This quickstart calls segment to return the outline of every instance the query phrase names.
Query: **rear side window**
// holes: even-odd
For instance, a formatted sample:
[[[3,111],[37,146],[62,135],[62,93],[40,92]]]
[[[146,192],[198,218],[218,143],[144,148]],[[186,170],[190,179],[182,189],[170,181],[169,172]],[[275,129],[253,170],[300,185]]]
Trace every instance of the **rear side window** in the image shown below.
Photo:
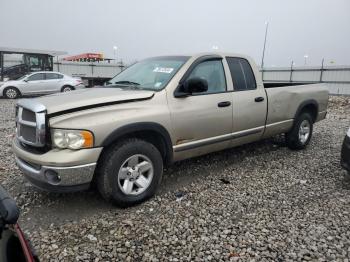
[[[256,89],[256,81],[251,67],[249,63],[246,59],[233,57],[226,57],[226,59],[228,63],[235,91],[253,90]]]
[[[46,79],[49,80],[55,79],[59,79],[63,78],[63,75],[58,74],[54,73],[46,73]]]

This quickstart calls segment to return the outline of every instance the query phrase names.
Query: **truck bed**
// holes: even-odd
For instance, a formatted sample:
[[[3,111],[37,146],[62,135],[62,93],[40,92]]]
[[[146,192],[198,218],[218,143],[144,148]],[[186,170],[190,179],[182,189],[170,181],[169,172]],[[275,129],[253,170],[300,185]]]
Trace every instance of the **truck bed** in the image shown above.
[[[324,84],[302,84],[298,85],[296,84],[292,85],[284,83],[277,83],[271,84],[267,83],[265,87],[265,91],[268,99],[268,112],[266,121],[266,125],[272,124],[277,122],[289,120],[294,118],[299,106],[308,101],[313,100],[318,104],[318,113],[326,112],[328,101],[328,90]]]
[[[271,82],[265,81],[267,82],[263,82],[264,86],[264,88],[273,88],[280,87],[291,86],[308,85],[313,85],[313,83],[303,82]]]

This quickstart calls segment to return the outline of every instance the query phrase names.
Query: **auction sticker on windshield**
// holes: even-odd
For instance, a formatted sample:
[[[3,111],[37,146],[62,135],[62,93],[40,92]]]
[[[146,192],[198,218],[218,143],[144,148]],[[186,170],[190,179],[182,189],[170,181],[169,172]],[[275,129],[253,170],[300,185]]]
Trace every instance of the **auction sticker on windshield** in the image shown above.
[[[157,67],[156,67],[153,71],[154,72],[165,73],[169,74],[175,69],[173,68]]]

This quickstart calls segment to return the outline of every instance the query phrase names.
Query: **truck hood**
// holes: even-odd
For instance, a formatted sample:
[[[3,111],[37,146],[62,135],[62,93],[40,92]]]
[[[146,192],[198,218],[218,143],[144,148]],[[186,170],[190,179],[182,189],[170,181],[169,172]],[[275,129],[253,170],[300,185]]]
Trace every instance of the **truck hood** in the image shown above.
[[[142,90],[135,90],[115,88],[88,88],[86,89],[78,90],[69,92],[61,93],[45,96],[39,98],[31,99],[32,101],[43,105],[46,109],[48,114],[55,114],[65,113],[87,109],[96,107],[116,104],[121,103],[131,102],[135,102],[152,98],[154,94],[154,91]],[[31,101],[25,101],[27,103]]]

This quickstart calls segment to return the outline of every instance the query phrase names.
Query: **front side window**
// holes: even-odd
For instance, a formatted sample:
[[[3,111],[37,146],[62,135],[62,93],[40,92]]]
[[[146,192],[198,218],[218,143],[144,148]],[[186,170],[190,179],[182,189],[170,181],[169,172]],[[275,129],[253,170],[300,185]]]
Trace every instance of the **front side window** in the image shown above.
[[[208,93],[208,94],[212,93],[216,93],[225,92],[226,90],[226,82],[224,70],[221,60],[212,60],[208,61],[205,61],[197,65],[190,74],[188,78],[189,79],[196,77],[202,78],[203,79],[207,81],[208,85],[208,91],[203,94]]]
[[[36,73],[38,74],[34,74],[30,76],[29,76],[27,80],[29,81],[33,81],[44,80],[44,74],[42,73]]]
[[[129,67],[107,82],[107,87],[129,88],[131,87],[139,89],[145,89],[149,90],[156,91],[163,89],[171,79],[178,71],[181,67],[189,58],[185,56],[163,57],[150,58],[139,62]]]
[[[256,89],[256,81],[254,75],[254,74],[249,63],[246,59],[233,57],[226,57],[226,59],[228,63],[235,91],[253,90]]]

